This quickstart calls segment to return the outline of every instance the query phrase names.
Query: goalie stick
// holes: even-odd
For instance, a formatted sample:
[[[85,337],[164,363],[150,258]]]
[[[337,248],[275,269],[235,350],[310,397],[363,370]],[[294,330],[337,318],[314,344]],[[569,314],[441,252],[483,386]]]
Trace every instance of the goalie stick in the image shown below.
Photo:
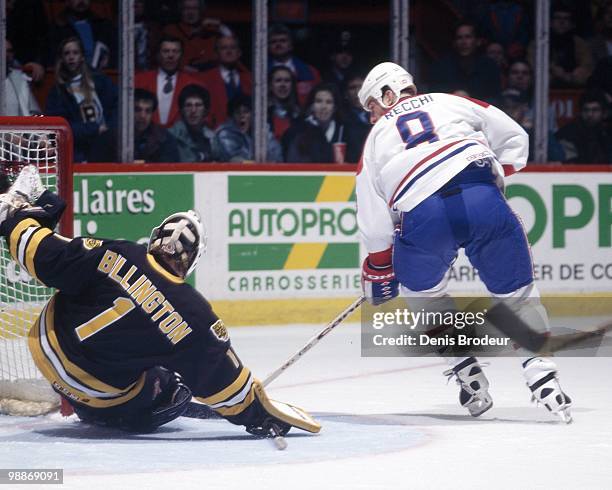
[[[313,347],[325,336],[329,333],[341,323],[361,305],[365,301],[365,297],[361,296],[334,318],[326,327],[313,337],[298,351],[276,370],[268,375],[263,381],[263,385],[264,387],[268,385]]]
[[[361,296],[334,318],[326,327],[313,337],[298,351],[281,366],[265,378],[262,384],[266,386],[292,365],[323,338],[339,325],[365,301],[365,297]],[[191,418],[206,419],[218,419],[222,417],[207,405],[195,402],[190,402],[182,416]],[[281,450],[286,448],[286,443],[282,437],[277,434],[270,433],[276,447]]]

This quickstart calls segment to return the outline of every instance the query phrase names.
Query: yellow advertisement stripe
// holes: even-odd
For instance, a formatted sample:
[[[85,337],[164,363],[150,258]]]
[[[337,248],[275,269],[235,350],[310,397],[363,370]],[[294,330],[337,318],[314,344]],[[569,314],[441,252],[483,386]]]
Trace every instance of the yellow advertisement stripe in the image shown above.
[[[316,199],[315,202],[347,202],[351,195],[355,186],[355,180],[354,176],[334,175],[325,177],[322,184]]]
[[[49,228],[41,228],[34,233],[30,241],[27,246],[25,258],[25,266],[31,276],[39,280],[35,270],[34,259],[36,252],[41,241],[46,237],[53,233]]]
[[[285,270],[306,269],[316,269],[327,247],[328,243],[297,243],[293,245],[288,257],[283,267]]]

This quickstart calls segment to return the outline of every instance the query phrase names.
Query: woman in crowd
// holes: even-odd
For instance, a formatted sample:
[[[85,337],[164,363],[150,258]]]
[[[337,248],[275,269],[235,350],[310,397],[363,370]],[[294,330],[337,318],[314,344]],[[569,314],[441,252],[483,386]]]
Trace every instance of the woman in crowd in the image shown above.
[[[309,94],[306,117],[297,121],[287,130],[282,139],[283,152],[286,162],[307,163],[324,163],[334,162],[333,143],[345,142],[345,129],[340,116],[340,100],[335,85],[323,83],[316,86]]]
[[[296,79],[292,71],[284,65],[278,65],[269,72],[268,81],[269,92],[268,99],[268,122],[275,138],[280,141],[285,132],[300,115],[301,111],[298,103]]]
[[[64,117],[71,125],[74,138],[74,158],[75,162],[113,160],[112,130],[117,126],[117,90],[110,78],[101,73],[92,72],[85,62],[83,45],[78,37],[70,37],[60,42],[55,69],[56,81],[49,94],[45,111],[47,115]]]

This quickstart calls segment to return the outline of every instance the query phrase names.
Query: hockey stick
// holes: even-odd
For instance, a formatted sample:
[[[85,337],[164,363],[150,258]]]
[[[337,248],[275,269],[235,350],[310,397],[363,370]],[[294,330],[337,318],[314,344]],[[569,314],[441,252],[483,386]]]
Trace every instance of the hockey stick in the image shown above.
[[[329,333],[341,323],[361,305],[365,301],[365,297],[361,296],[334,318],[326,327],[313,337],[298,351],[281,366],[265,378],[262,383],[264,387],[268,385],[313,347],[325,336]]]
[[[266,386],[280,375],[284,371],[292,365],[325,336],[335,328],[360,306],[365,301],[365,297],[361,296],[339,314],[321,331],[309,340],[307,344],[303,347],[280,367],[265,378],[262,384]],[[187,410],[181,415],[185,417],[203,419],[218,419],[223,418],[212,409],[204,404],[193,402],[189,402],[187,406]]]
[[[491,308],[487,313],[486,316],[497,329],[523,347],[535,353],[545,354],[559,351],[567,349],[590,339],[596,338],[600,338],[608,332],[612,330],[612,322],[605,323],[591,330],[557,335],[551,335],[534,330],[514,313],[507,305],[500,303]]]

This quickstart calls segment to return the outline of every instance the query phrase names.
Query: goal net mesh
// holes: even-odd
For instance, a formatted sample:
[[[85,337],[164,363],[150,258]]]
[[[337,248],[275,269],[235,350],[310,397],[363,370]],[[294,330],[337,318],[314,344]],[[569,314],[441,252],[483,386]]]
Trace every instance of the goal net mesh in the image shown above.
[[[48,411],[59,403],[59,398],[53,391],[37,369],[29,352],[27,341],[28,332],[44,304],[53,295],[53,290],[45,287],[34,279],[11,258],[5,239],[0,239],[0,413],[9,413],[23,415],[34,415]],[[6,188],[12,183],[24,165],[33,164],[37,165],[45,188],[58,192],[58,166],[60,162],[60,149],[59,140],[62,135],[61,131],[36,127],[25,130],[10,129],[10,125],[0,125],[0,180],[1,192],[6,192]]]

